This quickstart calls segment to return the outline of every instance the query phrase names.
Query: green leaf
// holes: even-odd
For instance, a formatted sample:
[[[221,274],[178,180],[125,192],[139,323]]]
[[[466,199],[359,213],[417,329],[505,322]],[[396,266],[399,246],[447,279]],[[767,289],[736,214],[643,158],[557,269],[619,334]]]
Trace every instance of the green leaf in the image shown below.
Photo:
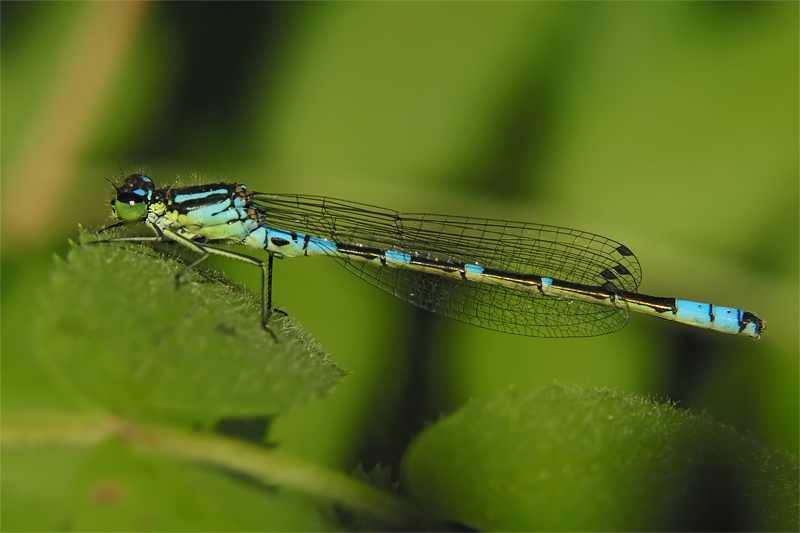
[[[473,402],[419,436],[406,455],[403,474],[406,487],[414,499],[448,518],[482,530],[732,530],[798,530],[798,464],[752,438],[701,415],[690,414],[671,405],[600,391],[551,387],[526,396],[512,392],[501,394],[486,402]],[[714,522],[722,515],[727,523]]]
[[[143,245],[89,244],[72,247],[66,261],[57,259],[50,281],[40,291],[34,336],[44,376],[57,385],[66,403],[42,409],[21,394],[9,410],[4,408],[0,438],[5,466],[2,478],[3,528],[11,530],[323,530],[336,521],[336,505],[381,524],[401,524],[416,513],[397,498],[339,473],[264,446],[264,435],[273,416],[328,392],[344,374],[307,335],[285,318],[270,323],[280,341],[276,342],[261,326],[259,301],[208,271],[187,271],[176,290],[175,277],[184,264]],[[9,356],[18,361],[28,354],[18,350]]]
[[[181,262],[160,256],[147,246],[98,244],[72,247],[66,262],[59,261],[48,285],[42,292],[37,328],[38,352],[44,368],[78,406],[106,411],[132,418],[170,420],[207,426],[223,417],[268,417],[327,393],[344,374],[320,347],[288,319],[278,318],[270,323],[280,340],[279,344],[260,326],[260,302],[247,293],[207,274],[203,279],[191,271],[182,276],[180,288],[175,289],[175,276],[184,266]]]

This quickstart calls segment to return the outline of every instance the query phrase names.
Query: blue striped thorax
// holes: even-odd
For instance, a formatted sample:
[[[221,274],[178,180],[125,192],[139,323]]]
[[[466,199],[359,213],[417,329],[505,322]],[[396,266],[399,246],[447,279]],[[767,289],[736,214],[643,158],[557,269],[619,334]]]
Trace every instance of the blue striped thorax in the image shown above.
[[[164,195],[164,211],[158,223],[162,228],[169,228],[189,238],[199,236],[205,239],[222,241],[229,240],[240,242],[259,226],[259,217],[257,209],[249,203],[248,194],[245,185],[220,183],[167,190]]]
[[[211,241],[229,241],[242,242],[259,224],[259,216],[257,208],[250,203],[246,186],[239,184],[209,184],[173,189],[169,188],[155,189],[151,178],[141,174],[134,174],[127,178],[122,186],[117,189],[117,195],[112,203],[115,216],[124,221],[145,220],[163,229],[170,229],[190,239],[202,238]]]

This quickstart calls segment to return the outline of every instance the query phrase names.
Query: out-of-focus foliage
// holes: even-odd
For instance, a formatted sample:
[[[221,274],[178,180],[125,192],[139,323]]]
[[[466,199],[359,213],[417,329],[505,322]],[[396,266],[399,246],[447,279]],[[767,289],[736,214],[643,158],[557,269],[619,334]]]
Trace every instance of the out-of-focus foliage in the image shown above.
[[[487,401],[469,403],[458,413],[422,434],[413,444],[405,460],[404,478],[410,493],[442,514],[481,530],[608,531],[678,531],[704,529],[792,531],[798,526],[798,465],[792,459],[705,416],[688,414],[670,405],[633,397],[624,397],[604,391],[550,387],[525,396],[509,390]]]
[[[762,341],[752,342],[636,316],[622,333],[592,339],[544,340],[502,335],[419,313],[325,260],[276,260],[275,303],[316,338],[335,362],[353,373],[326,398],[282,413],[270,424],[268,439],[287,452],[330,467],[397,465],[415,433],[474,398],[490,397],[512,385],[525,392],[558,382],[666,397],[729,424],[797,457],[800,413],[799,353],[800,203],[798,139],[799,7],[794,3],[289,3],[5,2],[0,5],[2,255],[1,289],[2,415],[66,408],[52,373],[33,356],[41,346],[55,346],[64,330],[46,325],[57,300],[74,299],[74,323],[88,324],[78,303],[82,288],[50,282],[65,272],[51,256],[66,257],[78,223],[94,228],[109,223],[107,202],[121,171],[146,170],[161,185],[223,180],[245,182],[252,191],[322,194],[399,209],[518,219],[584,229],[624,242],[635,252],[644,269],[642,292],[740,307],[758,313],[769,324]],[[132,328],[135,317],[153,313],[140,335],[162,352],[152,333],[170,328],[170,302],[190,296],[143,267],[141,279],[127,281],[158,291],[156,311],[133,310],[110,328]],[[256,292],[260,275],[251,268],[216,259],[208,265]],[[76,375],[103,372],[89,354],[68,361]],[[105,290],[108,303],[122,290],[101,273],[90,282]],[[131,266],[123,253],[108,256],[109,269]]]

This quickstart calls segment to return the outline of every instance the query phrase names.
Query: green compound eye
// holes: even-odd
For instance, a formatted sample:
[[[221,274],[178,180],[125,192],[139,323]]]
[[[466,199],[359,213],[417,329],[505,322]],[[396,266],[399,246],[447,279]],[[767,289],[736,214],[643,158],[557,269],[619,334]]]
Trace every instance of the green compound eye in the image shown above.
[[[154,192],[154,186],[152,180],[146,176],[139,174],[134,174],[127,177],[123,185],[119,188],[115,187],[117,191],[116,197],[112,202],[113,209],[116,217],[124,221],[136,221],[144,219],[147,215],[148,207]]]
[[[118,218],[124,221],[135,221],[143,219],[146,215],[147,211],[147,206],[144,202],[131,200],[127,202],[117,199],[114,203],[114,208],[117,218]]]

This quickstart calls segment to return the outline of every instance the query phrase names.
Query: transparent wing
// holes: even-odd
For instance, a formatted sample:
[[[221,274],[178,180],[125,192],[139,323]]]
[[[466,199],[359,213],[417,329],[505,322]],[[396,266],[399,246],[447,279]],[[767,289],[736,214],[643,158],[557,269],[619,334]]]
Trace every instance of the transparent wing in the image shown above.
[[[531,274],[576,283],[599,286],[609,281],[622,290],[635,292],[641,280],[641,268],[635,256],[620,243],[595,234],[553,226],[481,218],[423,214],[405,214],[378,207],[326,197],[295,195],[273,195],[254,193],[250,197],[261,212],[264,223],[276,228],[304,233],[346,244],[378,248],[438,259],[443,262],[462,262],[518,274]],[[469,281],[452,279],[408,269],[393,268],[336,257],[345,267],[366,281],[419,307],[474,325],[515,334],[545,337],[591,336],[617,331],[627,323],[627,310],[543,296]]]
[[[363,263],[339,259],[346,268],[370,283],[423,309],[480,327],[512,334],[540,337],[580,337],[600,335],[616,331],[625,326],[628,320],[628,310],[601,306],[579,301],[557,299],[500,287],[464,281],[457,281],[428,273],[415,272],[407,269],[386,268],[369,263]]]

